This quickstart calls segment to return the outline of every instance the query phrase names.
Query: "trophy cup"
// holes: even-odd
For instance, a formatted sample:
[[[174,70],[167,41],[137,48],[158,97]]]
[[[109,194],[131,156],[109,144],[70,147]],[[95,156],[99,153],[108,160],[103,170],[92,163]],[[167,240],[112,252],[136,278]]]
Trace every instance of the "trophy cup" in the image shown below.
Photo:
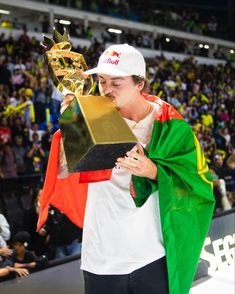
[[[63,143],[62,150],[64,149],[68,172],[76,172],[102,170],[114,168],[117,157],[124,157],[127,151],[133,148],[137,142],[136,138],[109,98],[102,96],[95,96],[89,95],[92,89],[93,81],[91,76],[86,76],[82,73],[88,69],[82,54],[71,51],[71,46],[66,30],[63,35],[54,30],[53,39],[44,36],[44,43],[45,53],[49,67],[49,72],[57,89],[62,92],[65,91],[75,94],[75,97],[67,108],[62,114],[59,119],[59,123],[62,134],[62,139]]]

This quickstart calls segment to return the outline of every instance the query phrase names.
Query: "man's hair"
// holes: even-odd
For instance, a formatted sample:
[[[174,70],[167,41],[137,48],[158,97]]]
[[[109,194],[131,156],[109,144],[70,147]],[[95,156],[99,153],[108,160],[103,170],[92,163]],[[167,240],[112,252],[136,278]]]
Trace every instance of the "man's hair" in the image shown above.
[[[149,84],[148,80],[142,77],[134,75],[132,75],[132,78],[134,82],[135,85],[136,83],[136,85],[141,83],[144,82],[144,86],[142,90],[141,89],[141,93],[148,93],[149,91]]]
[[[14,235],[12,239],[13,244],[17,242],[19,242],[19,243],[24,245],[25,247],[29,247],[28,246],[30,242],[31,238],[30,234],[26,231],[20,231]]]

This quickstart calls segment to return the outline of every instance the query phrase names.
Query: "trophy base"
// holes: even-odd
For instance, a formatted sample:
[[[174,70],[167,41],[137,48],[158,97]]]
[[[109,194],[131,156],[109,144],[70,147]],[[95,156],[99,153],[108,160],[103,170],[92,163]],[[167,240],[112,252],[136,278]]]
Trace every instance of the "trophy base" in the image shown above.
[[[74,168],[73,172],[92,171],[97,170],[101,170],[110,169],[114,168],[118,157],[124,157],[127,151],[131,150],[136,144],[137,143],[118,143],[116,144],[111,144],[94,145],[94,146],[90,148],[89,152],[83,156],[83,157]]]
[[[129,151],[135,146],[138,141],[111,101],[107,97],[99,96],[77,96],[71,103],[61,116],[59,120],[60,127],[62,134],[64,149],[69,173],[77,172],[101,170],[111,169],[115,167],[115,163],[117,158],[125,156],[127,151]]]

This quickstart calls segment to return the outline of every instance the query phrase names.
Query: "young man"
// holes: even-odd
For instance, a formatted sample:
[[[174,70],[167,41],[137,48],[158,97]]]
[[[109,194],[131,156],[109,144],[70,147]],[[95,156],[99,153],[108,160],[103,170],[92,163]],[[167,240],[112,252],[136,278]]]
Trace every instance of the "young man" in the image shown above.
[[[110,171],[91,172],[69,175],[62,180],[56,175],[52,181],[53,170],[59,170],[58,161],[61,136],[55,135],[42,196],[41,213],[39,220],[39,229],[46,218],[49,203],[64,211],[77,225],[83,225],[82,268],[84,272],[85,294],[143,294],[188,293],[192,283],[201,249],[209,227],[214,204],[210,174],[196,138],[187,124],[171,106],[160,99],[145,93],[146,66],[142,54],[133,47],[126,44],[112,46],[105,50],[99,59],[98,66],[84,74],[98,74],[100,93],[112,99],[116,107],[137,138],[139,143],[122,158],[117,158],[116,166]],[[67,95],[62,105],[62,112],[73,97]],[[71,204],[67,204],[60,197],[62,192]]]
[[[12,240],[14,251],[13,249],[13,253],[9,259],[15,268],[24,268],[29,270],[34,269],[37,265],[37,257],[27,249],[31,238],[29,233],[25,231],[20,231],[13,236],[13,240]]]

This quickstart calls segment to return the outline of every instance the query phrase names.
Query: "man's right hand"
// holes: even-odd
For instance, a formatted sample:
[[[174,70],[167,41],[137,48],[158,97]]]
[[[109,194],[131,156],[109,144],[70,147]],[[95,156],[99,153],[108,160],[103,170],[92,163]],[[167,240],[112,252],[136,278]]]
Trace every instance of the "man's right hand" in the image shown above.
[[[29,271],[25,268],[16,268],[9,266],[6,267],[10,273],[13,272],[15,272],[18,276],[23,277],[27,276],[28,274],[29,276]]]
[[[75,95],[71,94],[68,94],[64,96],[64,99],[62,103],[61,102],[61,107],[60,111],[61,115],[67,108],[72,100],[74,99]]]
[[[29,275],[29,271],[28,270],[24,268],[18,269],[15,268],[14,270],[18,276],[19,275],[20,277],[24,277],[28,275]]]

